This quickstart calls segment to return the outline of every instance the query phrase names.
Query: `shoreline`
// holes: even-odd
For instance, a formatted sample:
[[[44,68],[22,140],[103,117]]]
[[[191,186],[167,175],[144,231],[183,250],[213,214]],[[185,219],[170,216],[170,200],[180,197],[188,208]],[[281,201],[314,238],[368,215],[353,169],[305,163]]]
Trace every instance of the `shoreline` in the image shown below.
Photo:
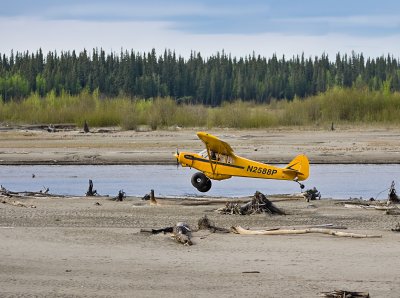
[[[176,165],[176,162],[165,161],[151,162],[144,162],[140,161],[136,162],[83,162],[44,162],[46,161],[34,162],[17,161],[15,162],[0,162],[0,166],[133,166],[150,165],[167,166]],[[359,161],[351,162],[337,162],[334,161],[330,162],[310,162],[310,165],[365,165],[396,165],[400,164],[400,161],[396,162],[357,162]],[[270,165],[279,165],[284,164],[279,162],[269,162]]]
[[[154,162],[156,163],[151,162],[147,163],[143,162],[119,163],[115,162],[103,163],[105,162],[99,163],[86,163],[64,162],[60,163],[56,162],[24,162],[20,161],[22,162],[2,163],[0,161],[0,166],[16,166],[14,167],[21,166],[147,166],[145,165],[152,166],[166,166],[177,165],[173,162]],[[339,165],[396,165],[400,164],[400,162],[367,162],[369,163],[363,162],[343,162],[339,163],[337,162],[315,163],[317,162],[311,163],[310,161],[310,165],[334,165],[332,164]],[[270,162],[269,165],[278,165],[283,164],[276,162]]]
[[[95,130],[86,134],[78,130],[62,130],[50,133],[42,129],[14,129],[0,130],[0,165],[172,165],[176,164],[174,156],[175,151],[199,152],[204,149],[204,144],[197,138],[196,133],[199,129],[184,129],[149,131],[123,131],[116,128]],[[354,128],[338,128],[333,131],[321,129],[305,128],[300,129],[292,128],[240,130],[234,129],[212,129],[207,131],[229,143],[237,155],[250,159],[270,164],[288,164],[297,154],[306,154],[311,164],[400,164],[400,132],[398,128],[370,127],[356,127]]]

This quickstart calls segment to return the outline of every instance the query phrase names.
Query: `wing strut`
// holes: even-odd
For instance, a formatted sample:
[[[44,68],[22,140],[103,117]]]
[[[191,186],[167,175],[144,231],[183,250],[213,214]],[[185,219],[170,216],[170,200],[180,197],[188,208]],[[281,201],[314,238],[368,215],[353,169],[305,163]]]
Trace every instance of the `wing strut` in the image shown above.
[[[216,166],[213,166],[213,161],[212,163],[211,157],[211,153],[208,145],[206,143],[206,146],[208,157],[210,164],[213,174],[215,174],[215,172],[217,164],[214,164]]]

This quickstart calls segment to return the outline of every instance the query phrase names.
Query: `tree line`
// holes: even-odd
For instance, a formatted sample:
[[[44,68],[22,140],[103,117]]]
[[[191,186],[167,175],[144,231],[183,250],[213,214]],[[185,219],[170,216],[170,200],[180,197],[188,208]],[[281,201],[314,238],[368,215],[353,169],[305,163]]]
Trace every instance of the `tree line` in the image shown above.
[[[75,95],[83,92],[95,92],[105,97],[125,96],[131,98],[142,98],[171,97],[180,102],[218,106],[225,102],[231,102],[237,99],[259,103],[268,103],[273,99],[284,99],[291,100],[296,97],[303,98],[319,94],[335,87],[344,87],[367,88],[372,91],[379,91],[391,92],[400,91],[400,67],[398,59],[390,55],[373,58],[354,53],[350,55],[337,53],[334,59],[330,59],[325,53],[318,57],[293,56],[289,60],[283,55],[280,59],[275,55],[269,58],[253,55],[237,58],[223,52],[204,58],[198,53],[194,52],[186,59],[167,49],[159,56],[154,49],[146,53],[138,53],[133,50],[107,53],[102,49],[93,49],[91,53],[85,50],[80,52],[66,51],[60,53],[50,51],[45,55],[40,48],[36,53],[11,51],[10,55],[0,54],[0,97],[5,102],[14,99],[23,99],[34,93],[42,97],[51,92],[58,96],[64,93]]]

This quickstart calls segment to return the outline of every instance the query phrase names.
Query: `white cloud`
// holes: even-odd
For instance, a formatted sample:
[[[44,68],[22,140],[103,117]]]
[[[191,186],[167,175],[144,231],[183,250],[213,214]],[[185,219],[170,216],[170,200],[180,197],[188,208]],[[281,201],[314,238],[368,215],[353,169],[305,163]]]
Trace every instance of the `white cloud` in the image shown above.
[[[283,54],[287,57],[304,53],[306,57],[315,55],[320,56],[325,51],[333,60],[337,52],[349,53],[353,50],[357,53],[362,53],[366,56],[376,57],[390,53],[396,56],[400,51],[400,34],[382,37],[357,37],[340,34],[333,34],[316,36],[269,33],[247,35],[241,34],[192,34],[171,30],[172,24],[168,22],[90,22],[70,20],[61,21],[26,18],[0,18],[0,26],[6,34],[2,35],[2,42],[0,46],[0,52],[9,54],[11,50],[18,51],[35,51],[41,48],[44,52],[56,50],[60,52],[74,49],[80,51],[85,48],[90,52],[94,48],[102,48],[107,52],[114,51],[119,52],[121,48],[141,52],[147,52],[154,48],[160,56],[165,49],[175,50],[178,55],[189,57],[191,51],[200,52],[204,58],[213,55],[222,50],[235,56],[240,57],[250,55],[254,52],[262,56],[269,57],[275,52],[280,58]]]
[[[96,4],[98,3],[87,3],[83,2],[78,4],[67,4],[55,6],[45,11],[44,15],[49,18],[56,19],[60,18],[69,19],[72,17],[74,19],[83,19],[86,17],[91,16],[95,19],[100,20],[106,18],[127,18],[131,20],[136,18],[156,20],[160,18],[181,15],[192,14],[198,12],[205,12],[207,8],[202,5],[193,3],[177,5],[173,3],[171,4],[164,2],[156,8],[154,7],[154,3],[139,3],[135,2],[129,3],[125,3],[123,7],[117,3],[111,2]]]
[[[399,27],[400,23],[400,15],[355,15],[351,16],[342,16],[320,17],[305,17],[279,18],[275,18],[271,20],[271,22],[278,23],[305,24],[327,24],[333,26],[362,26],[382,28],[395,28]]]

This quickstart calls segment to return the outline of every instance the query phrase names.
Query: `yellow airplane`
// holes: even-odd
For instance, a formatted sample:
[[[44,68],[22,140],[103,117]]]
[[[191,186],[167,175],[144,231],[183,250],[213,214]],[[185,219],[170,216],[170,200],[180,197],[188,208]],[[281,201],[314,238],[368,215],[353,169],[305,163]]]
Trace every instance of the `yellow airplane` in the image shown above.
[[[299,182],[307,179],[309,175],[309,163],[308,158],[304,155],[297,155],[286,167],[282,168],[251,160],[235,155],[230,145],[214,136],[205,132],[198,132],[197,136],[201,139],[207,148],[199,153],[181,152],[177,152],[175,155],[178,164],[180,164],[184,167],[194,168],[200,171],[194,174],[191,179],[192,185],[201,192],[206,192],[210,190],[212,185],[211,180],[222,180],[231,178],[233,176],[256,178],[284,180],[291,180],[298,183],[303,190],[304,185]]]

